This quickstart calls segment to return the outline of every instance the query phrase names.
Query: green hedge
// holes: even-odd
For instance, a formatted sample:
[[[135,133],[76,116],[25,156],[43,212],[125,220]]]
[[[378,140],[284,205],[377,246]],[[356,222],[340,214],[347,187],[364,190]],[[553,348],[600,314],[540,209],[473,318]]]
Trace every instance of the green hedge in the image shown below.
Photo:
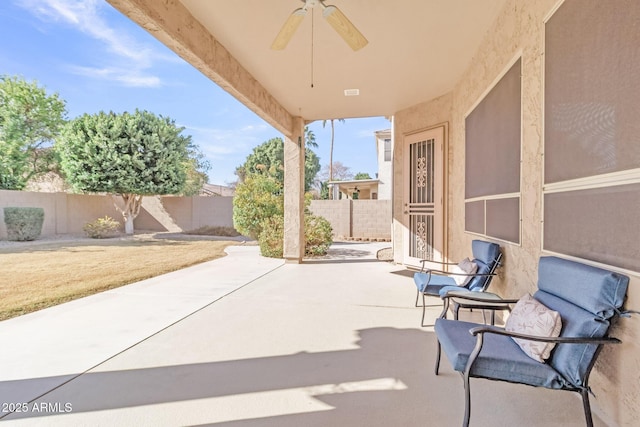
[[[34,240],[40,236],[42,229],[44,218],[44,209],[33,207],[4,207],[4,219],[7,229],[8,240],[13,241],[29,241]]]

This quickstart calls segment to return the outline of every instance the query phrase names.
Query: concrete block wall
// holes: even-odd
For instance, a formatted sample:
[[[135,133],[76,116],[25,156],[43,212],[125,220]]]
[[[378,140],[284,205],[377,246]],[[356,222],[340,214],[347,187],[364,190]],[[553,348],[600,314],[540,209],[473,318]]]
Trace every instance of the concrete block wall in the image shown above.
[[[332,225],[334,237],[341,238],[384,239],[388,241],[391,237],[391,200],[355,200],[343,199],[341,200],[313,200],[309,208],[314,214],[326,218]]]
[[[347,237],[351,236],[351,200],[345,199],[341,200],[311,200],[310,211],[315,215],[321,216],[328,220],[332,225],[334,237]]]
[[[381,238],[390,239],[392,227],[391,204],[391,200],[354,200],[352,204],[352,231],[353,237],[372,238]]]

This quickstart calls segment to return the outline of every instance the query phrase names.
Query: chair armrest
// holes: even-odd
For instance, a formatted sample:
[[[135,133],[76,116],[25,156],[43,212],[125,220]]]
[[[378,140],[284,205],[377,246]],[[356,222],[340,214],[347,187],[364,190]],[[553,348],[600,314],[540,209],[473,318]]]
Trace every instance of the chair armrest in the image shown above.
[[[462,276],[469,276],[473,277],[477,276],[478,277],[495,276],[498,274],[496,273],[465,273],[447,272],[439,270],[428,269],[427,268],[425,272],[430,273],[441,275],[445,275],[449,276],[451,275]]]
[[[486,325],[480,325],[469,330],[470,334],[475,336],[479,334],[490,333],[528,340],[534,341],[573,344],[618,344],[622,342],[619,339],[611,337],[603,337],[599,338],[587,337],[548,337],[536,336],[512,332],[507,331],[502,328]]]
[[[456,262],[451,262],[437,261],[429,259],[422,259],[419,261],[422,265],[422,267],[420,271],[423,272],[425,271],[425,263],[428,262],[436,264],[445,265],[458,265],[458,263]]]
[[[487,292],[476,292],[465,290],[451,290],[441,297],[443,299],[451,299],[449,298],[463,299],[476,302],[483,302],[499,304],[504,305],[514,304],[518,302],[518,299],[503,299],[494,294]]]

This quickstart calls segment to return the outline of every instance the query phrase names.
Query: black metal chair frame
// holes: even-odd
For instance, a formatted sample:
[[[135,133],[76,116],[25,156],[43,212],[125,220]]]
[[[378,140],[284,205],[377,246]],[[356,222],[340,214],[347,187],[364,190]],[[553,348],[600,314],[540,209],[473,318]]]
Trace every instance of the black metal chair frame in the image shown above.
[[[542,342],[549,342],[573,344],[597,344],[598,348],[584,376],[583,381],[584,386],[577,388],[565,388],[562,390],[578,392],[582,398],[586,424],[589,427],[593,427],[593,422],[589,399],[590,390],[588,386],[589,375],[604,344],[618,344],[622,342],[616,338],[609,337],[597,338],[545,338],[509,332],[491,325],[473,327],[469,332],[477,339],[475,347],[469,358],[464,373],[460,373],[463,379],[465,396],[465,411],[463,423],[463,427],[469,426],[471,408],[470,399],[470,372],[475,361],[483,347],[485,333],[491,333]],[[435,370],[435,374],[438,375],[441,355],[441,347],[438,341]]]
[[[582,387],[566,387],[561,390],[577,392],[582,398],[584,414],[587,427],[593,427],[593,421],[589,398],[590,389],[588,383],[590,374],[600,352],[605,344],[621,344],[620,340],[616,338],[607,336],[599,338],[579,337],[541,337],[506,331],[502,328],[491,325],[480,325],[470,329],[469,333],[477,338],[474,349],[470,355],[464,370],[461,374],[463,381],[465,396],[465,411],[463,423],[463,427],[469,427],[471,409],[470,382],[472,368],[484,345],[484,335],[488,333],[541,342],[551,342],[559,344],[595,344],[597,348],[591,361],[585,373],[581,379]],[[492,311],[499,310],[511,310],[510,305],[517,303],[518,299],[507,299],[499,301],[495,301],[490,305],[479,306]],[[437,352],[434,373],[438,376],[441,357],[441,344],[437,339]],[[483,299],[469,295],[464,298],[482,303]],[[611,320],[610,331],[614,321],[620,316],[615,316]],[[636,312],[628,310],[625,315]],[[487,378],[496,381],[504,381],[494,378]],[[449,298],[462,298],[458,296],[449,296]]]
[[[422,264],[422,268],[419,272],[424,272],[428,274],[428,279],[424,288],[429,284],[432,274],[451,276],[486,277],[485,278],[480,291],[474,291],[474,293],[481,293],[486,291],[490,284],[493,277],[497,275],[496,270],[501,264],[502,256],[502,251],[500,251],[493,264],[489,272],[481,274],[477,273],[456,273],[439,270],[425,269],[425,262],[431,262],[438,263],[442,265],[456,265],[459,263],[451,262],[443,262],[427,260],[421,260]],[[438,294],[432,294],[418,290],[417,291],[415,306],[419,307],[418,302],[421,293],[422,295],[422,311],[421,326],[426,327],[425,323],[426,309],[426,296],[439,297],[441,296]],[[446,314],[449,307],[449,300],[443,298],[443,309],[439,317],[446,318]],[[458,312],[461,307],[454,303],[454,316],[457,321]],[[472,309],[481,307],[467,307]]]

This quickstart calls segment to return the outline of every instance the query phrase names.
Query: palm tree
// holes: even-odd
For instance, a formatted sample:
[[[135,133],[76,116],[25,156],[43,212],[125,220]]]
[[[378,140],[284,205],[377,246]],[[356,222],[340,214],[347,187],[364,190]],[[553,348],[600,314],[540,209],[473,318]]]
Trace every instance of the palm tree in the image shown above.
[[[307,126],[305,126],[304,130],[305,134],[306,146],[309,147],[318,148],[318,145],[316,141],[314,132]]]
[[[330,149],[329,172],[329,182],[333,180],[333,158],[334,136],[335,133],[334,128],[334,121],[337,120],[340,122],[344,123],[345,119],[340,118],[342,119],[331,119],[329,120],[331,125],[331,140]],[[324,128],[327,122],[327,120],[323,120],[323,128]]]

